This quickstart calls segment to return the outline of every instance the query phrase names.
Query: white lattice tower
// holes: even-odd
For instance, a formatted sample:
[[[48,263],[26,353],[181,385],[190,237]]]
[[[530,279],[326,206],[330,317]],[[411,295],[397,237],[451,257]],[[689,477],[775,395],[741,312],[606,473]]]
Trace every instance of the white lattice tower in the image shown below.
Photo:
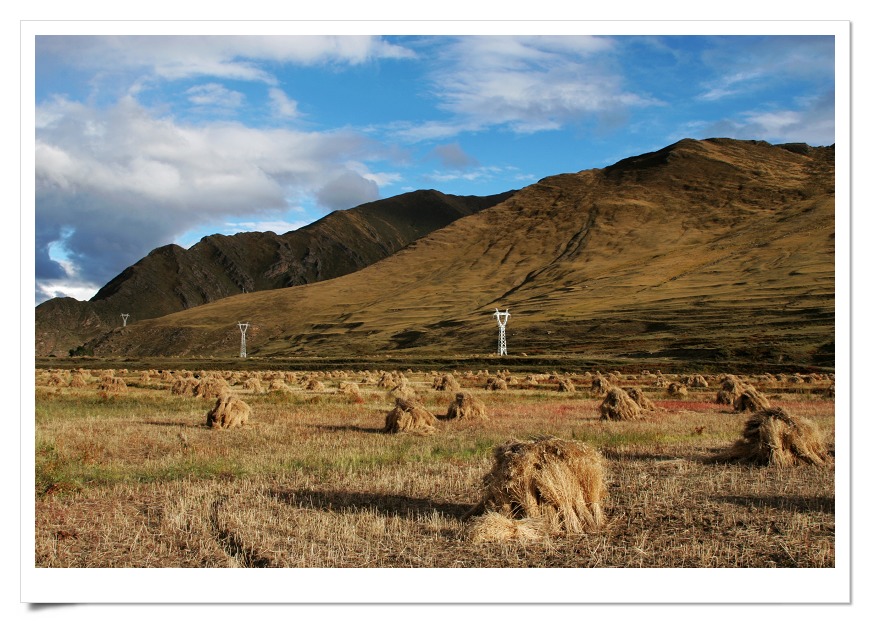
[[[494,314],[499,328],[498,347],[498,355],[507,355],[506,340],[506,334],[505,332],[506,324],[510,315],[507,310],[501,312],[496,308],[495,314]]]
[[[123,323],[123,326],[126,327],[128,318],[129,318],[129,314],[127,313],[123,313],[119,315],[121,315]]]
[[[241,342],[240,357],[246,358],[246,332],[249,327],[249,323],[243,323],[239,322],[238,325],[241,332]]]

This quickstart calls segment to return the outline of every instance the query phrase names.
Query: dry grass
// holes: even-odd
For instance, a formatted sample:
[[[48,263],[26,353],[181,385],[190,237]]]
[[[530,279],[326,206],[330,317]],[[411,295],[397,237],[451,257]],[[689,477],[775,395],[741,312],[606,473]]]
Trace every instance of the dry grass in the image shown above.
[[[205,426],[202,400],[172,394],[161,373],[162,387],[130,385],[126,394],[101,395],[95,383],[86,388],[36,386],[36,561],[40,567],[832,567],[834,563],[834,470],[831,465],[779,467],[707,462],[707,458],[730,448],[743,432],[745,420],[714,401],[716,389],[690,388],[689,399],[671,400],[652,376],[637,384],[659,408],[641,420],[599,421],[599,398],[592,395],[588,385],[570,394],[554,393],[552,384],[487,393],[488,420],[439,422],[437,435],[384,435],[384,415],[396,402],[374,383],[360,386],[363,402],[350,402],[339,393],[312,394],[299,387],[275,394],[244,394],[254,414],[247,426],[220,433]],[[549,435],[595,447],[606,459],[607,498],[601,503],[606,522],[598,531],[498,543],[472,541],[465,516],[481,499],[481,483],[492,467],[492,450],[511,439],[530,439]],[[834,440],[834,402],[822,393],[806,393],[805,385],[785,383],[768,395],[772,405],[815,424],[827,448]],[[444,413],[452,396],[423,391],[427,411]],[[461,378],[469,391],[483,390],[488,374]],[[432,376],[413,374],[408,381],[417,391],[431,387]]]

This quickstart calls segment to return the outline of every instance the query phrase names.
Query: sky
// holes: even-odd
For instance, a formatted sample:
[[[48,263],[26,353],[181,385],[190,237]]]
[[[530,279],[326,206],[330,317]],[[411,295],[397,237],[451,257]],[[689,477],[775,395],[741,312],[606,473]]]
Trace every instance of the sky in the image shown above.
[[[722,137],[826,145],[834,144],[835,41],[833,35],[580,35],[302,35],[96,36],[56,34],[35,36],[35,303],[61,295],[87,301],[109,280],[159,246],[175,243],[188,248],[206,235],[258,231],[288,232],[339,210],[421,188],[459,195],[487,195],[527,186],[546,176],[608,166],[626,157],[657,150],[684,138]]]

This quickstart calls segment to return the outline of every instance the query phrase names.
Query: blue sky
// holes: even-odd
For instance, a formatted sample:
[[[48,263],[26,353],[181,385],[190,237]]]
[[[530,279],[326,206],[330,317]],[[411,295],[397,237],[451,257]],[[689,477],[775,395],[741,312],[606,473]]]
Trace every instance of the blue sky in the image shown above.
[[[62,36],[37,36],[35,49],[36,303],[56,295],[89,299],[100,286],[158,246],[175,242],[186,247],[208,234],[271,230],[282,234],[334,211],[425,187],[453,194],[487,195],[527,186],[545,176],[606,166],[626,157],[660,149],[683,138],[726,137],[824,145],[834,144],[834,37],[825,35],[714,36],[514,35],[465,36]]]

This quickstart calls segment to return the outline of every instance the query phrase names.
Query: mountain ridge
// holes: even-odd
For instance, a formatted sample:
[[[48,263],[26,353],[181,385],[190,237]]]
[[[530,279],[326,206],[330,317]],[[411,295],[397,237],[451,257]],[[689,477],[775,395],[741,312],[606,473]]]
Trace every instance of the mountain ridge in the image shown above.
[[[120,313],[130,313],[132,322],[162,316],[244,292],[297,286],[333,278],[359,269],[390,255],[426,233],[493,205],[510,196],[514,191],[484,197],[449,195],[430,188],[364,204],[348,210],[335,211],[302,228],[279,235],[273,232],[247,232],[231,235],[214,234],[203,238],[188,249],[172,244],[158,247],[104,285],[89,302],[63,298],[48,300],[36,307],[36,355],[62,355],[120,324]]]
[[[90,344],[96,354],[110,356],[231,356],[238,347],[237,321],[252,321],[247,352],[261,357],[405,352],[490,353],[495,347],[493,308],[509,308],[508,352],[571,353],[651,359],[662,357],[788,361],[832,365],[834,331],[834,147],[814,147],[728,139],[684,140],[658,151],[622,160],[608,167],[547,177],[488,209],[435,230],[375,264],[341,277],[284,291],[252,292],[111,332]]]

